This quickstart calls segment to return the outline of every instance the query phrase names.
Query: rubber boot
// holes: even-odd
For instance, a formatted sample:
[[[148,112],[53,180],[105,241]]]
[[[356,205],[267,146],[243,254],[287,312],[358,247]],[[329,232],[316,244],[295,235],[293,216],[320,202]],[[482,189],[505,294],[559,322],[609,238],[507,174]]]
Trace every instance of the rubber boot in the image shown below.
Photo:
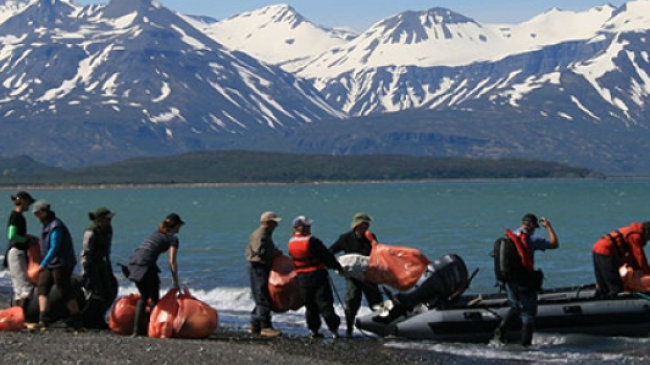
[[[354,327],[354,316],[352,316],[346,311],[345,315],[346,319],[346,336],[348,337],[352,337],[352,335]]]
[[[502,321],[499,325],[494,331],[494,341],[498,341],[497,342],[502,344],[506,344],[507,325],[506,321]]]
[[[531,324],[523,324],[522,329],[522,346],[529,346],[532,344],[533,330],[533,325]]]
[[[148,313],[146,313],[146,302],[142,300],[138,300],[136,307],[134,322],[134,336],[147,336],[148,332]]]

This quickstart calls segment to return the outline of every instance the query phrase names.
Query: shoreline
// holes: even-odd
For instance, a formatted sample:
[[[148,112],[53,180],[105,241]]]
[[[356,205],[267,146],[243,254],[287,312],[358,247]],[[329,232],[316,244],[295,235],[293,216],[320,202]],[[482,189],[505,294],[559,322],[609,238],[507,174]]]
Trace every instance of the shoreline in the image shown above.
[[[358,337],[351,339],[322,339],[312,340],[307,337],[287,336],[276,338],[266,338],[226,327],[219,327],[206,339],[165,339],[142,337],[136,338],[115,333],[110,330],[87,330],[83,332],[67,332],[61,322],[56,322],[45,332],[3,332],[0,336],[0,345],[3,349],[2,363],[40,363],[76,364],[212,364],[221,362],[232,365],[244,364],[321,365],[331,364],[390,365],[397,363],[404,364],[441,363],[439,355],[431,354],[427,356],[412,354],[407,350],[384,347],[384,340],[380,338]],[[0,309],[9,308],[9,298],[5,292],[0,294]]]
[[[570,177],[548,178],[452,178],[401,180],[366,180],[344,181],[322,181],[300,182],[268,182],[206,183],[149,183],[109,184],[64,184],[46,185],[42,184],[34,185],[30,184],[0,185],[0,191],[23,190],[92,190],[115,189],[163,189],[186,188],[212,188],[245,187],[290,186],[345,185],[380,184],[407,184],[430,183],[488,183],[501,182],[508,183],[512,182],[569,181],[591,181],[614,180],[640,180],[649,179],[650,176],[632,176],[628,177],[606,176],[604,177]]]

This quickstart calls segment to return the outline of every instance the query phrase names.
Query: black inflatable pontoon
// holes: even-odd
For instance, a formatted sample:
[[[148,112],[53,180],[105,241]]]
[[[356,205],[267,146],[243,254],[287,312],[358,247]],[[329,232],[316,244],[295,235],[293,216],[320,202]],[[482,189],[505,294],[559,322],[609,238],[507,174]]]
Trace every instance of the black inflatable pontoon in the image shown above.
[[[453,290],[460,294],[466,287],[467,281],[463,285],[462,278],[467,277],[465,265],[457,255],[450,255],[434,262],[434,270],[423,284],[411,292],[396,294],[384,303],[384,308],[365,316],[356,319],[356,328],[382,336],[394,336],[403,338],[442,341],[475,342],[489,342],[493,337],[494,330],[508,310],[508,305],[505,293],[483,294],[468,294],[454,295]],[[545,333],[598,335],[605,336],[647,337],[650,333],[650,302],[644,294],[622,294],[613,299],[595,299],[595,285],[588,285],[544,290],[539,296],[538,315],[536,319],[535,331]],[[442,285],[443,291],[435,291],[441,281],[451,285]],[[413,298],[420,300],[427,297],[432,299],[414,304]],[[509,331],[509,335],[515,337],[519,336],[518,330]],[[432,283],[437,285],[426,285]]]

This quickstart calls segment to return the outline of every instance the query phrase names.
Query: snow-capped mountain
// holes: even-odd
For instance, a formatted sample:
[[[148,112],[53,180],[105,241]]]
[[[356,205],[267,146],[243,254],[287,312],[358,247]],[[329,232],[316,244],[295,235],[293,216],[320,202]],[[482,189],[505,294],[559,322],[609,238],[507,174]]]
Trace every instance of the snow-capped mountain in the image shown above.
[[[172,12],[152,0],[112,0],[108,5],[81,7],[68,0],[31,1],[27,6],[20,7],[0,25],[2,81],[0,85],[0,111],[3,133],[23,131],[29,129],[56,134],[73,127],[80,143],[93,141],[84,153],[69,157],[63,165],[81,164],[93,160],[112,161],[139,154],[157,154],[218,147],[212,135],[231,135],[259,129],[274,130],[344,115],[327,104],[310,84],[274,66],[270,66],[244,54],[231,51],[199,31]],[[52,138],[39,142],[43,135],[33,137],[37,150],[30,153],[49,163],[47,151],[60,150],[60,140]],[[17,141],[3,144],[0,154],[22,149]]]
[[[446,8],[405,12],[380,20],[360,35],[315,25],[288,5],[269,6],[217,21],[207,17],[177,14],[151,0],[111,0],[108,5],[79,6],[71,0],[0,0],[0,128],[3,134],[0,156],[27,154],[42,162],[67,167],[114,161],[136,156],[170,154],[206,149],[237,148],[337,154],[368,153],[400,153],[447,156],[544,158],[601,170],[627,173],[650,172],[650,149],[643,142],[649,130],[650,76],[650,0],[634,0],[616,9],[608,4],[579,13],[552,9],[521,24],[483,24]],[[521,138],[538,141],[533,147],[519,142]]]
[[[316,56],[325,51],[344,45],[357,36],[353,32],[341,29],[330,29],[314,24],[305,18],[288,5],[275,5],[248,12],[242,13],[221,21],[204,26],[199,25],[200,29],[217,41],[232,49],[245,52],[257,58],[269,63],[282,66],[286,70],[292,72],[298,68],[307,60]]]

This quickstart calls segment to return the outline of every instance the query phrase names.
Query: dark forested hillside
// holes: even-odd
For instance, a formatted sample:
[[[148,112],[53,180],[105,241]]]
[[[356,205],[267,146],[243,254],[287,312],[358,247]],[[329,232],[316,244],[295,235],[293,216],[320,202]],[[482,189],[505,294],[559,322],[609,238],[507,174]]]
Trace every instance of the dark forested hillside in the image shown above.
[[[256,151],[213,151],[193,153],[168,157],[158,157],[134,159],[107,165],[79,168],[68,171],[50,168],[42,165],[34,165],[31,172],[18,168],[11,170],[3,168],[9,159],[0,159],[0,168],[9,172],[0,177],[0,185],[34,184],[41,185],[153,184],[222,183],[295,183],[318,181],[416,180],[421,179],[457,179],[542,178],[573,178],[596,177],[601,175],[584,168],[566,166],[558,163],[515,159],[498,160],[455,158],[420,157],[396,155],[364,155],[348,156],[302,155]]]

